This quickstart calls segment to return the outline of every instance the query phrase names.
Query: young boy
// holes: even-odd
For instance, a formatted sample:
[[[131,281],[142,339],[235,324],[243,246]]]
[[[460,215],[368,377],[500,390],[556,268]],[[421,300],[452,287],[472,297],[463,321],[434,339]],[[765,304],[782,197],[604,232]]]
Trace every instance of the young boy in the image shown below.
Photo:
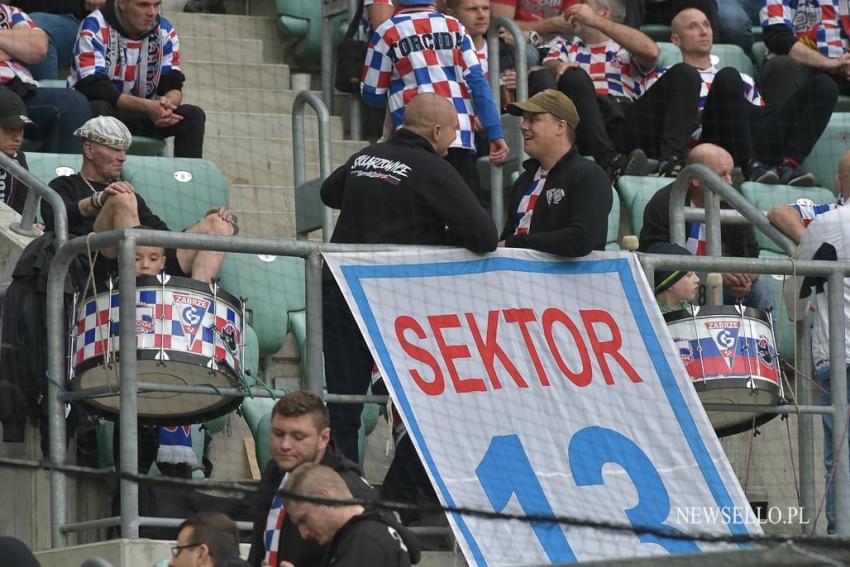
[[[664,313],[689,308],[690,304],[696,297],[699,287],[700,279],[694,272],[677,270],[655,270],[654,291],[660,310]],[[649,247],[647,253],[678,255],[690,255],[689,251],[683,247],[670,243],[656,243]]]
[[[164,270],[166,261],[165,249],[161,247],[141,246],[136,247],[135,271],[137,277],[146,276],[155,276]]]

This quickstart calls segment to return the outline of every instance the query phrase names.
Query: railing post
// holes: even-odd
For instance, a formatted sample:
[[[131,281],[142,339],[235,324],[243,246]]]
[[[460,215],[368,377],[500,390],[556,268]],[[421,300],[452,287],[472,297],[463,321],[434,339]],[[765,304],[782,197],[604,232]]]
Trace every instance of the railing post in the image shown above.
[[[39,197],[45,199],[53,209],[54,219],[54,230],[57,247],[62,245],[68,239],[67,216],[64,204],[59,196],[43,182],[10,157],[0,152],[0,168],[4,169],[28,187],[29,189],[20,224],[11,224],[10,229],[14,232],[26,236],[37,236],[42,233],[33,227]]]
[[[815,463],[814,428],[814,416],[810,414],[801,414],[797,416],[798,422],[797,440],[798,439],[799,468],[801,523],[803,527],[813,520],[816,508]],[[807,378],[812,376],[811,341],[811,323],[812,315],[811,311],[807,310],[805,319],[796,321],[796,329],[797,341],[796,345],[797,389],[798,398],[797,402],[801,405],[809,405],[813,403],[812,389]]]
[[[330,115],[327,107],[320,98],[310,91],[301,91],[296,97],[292,108],[293,163],[294,187],[298,187],[306,182],[306,161],[304,121],[305,105],[311,106],[316,113],[319,127],[319,144],[320,176],[322,180],[326,179],[331,173]],[[323,241],[329,241],[333,228],[333,213],[329,207],[323,206]]]
[[[317,252],[306,257],[306,300],[307,318],[306,322],[307,362],[306,367],[308,388],[318,395],[322,396],[323,384],[323,371],[322,294],[322,256]]]
[[[845,336],[844,276],[841,271],[836,270],[829,273],[828,280],[828,316],[830,367],[830,386],[833,408],[833,433],[832,437],[834,470],[832,482],[834,495],[836,530],[837,535],[844,537],[850,536],[850,461],[848,461],[848,441],[844,434],[848,426],[847,375],[847,365],[845,357]]]
[[[136,320],[136,278],[134,261],[136,239],[131,236],[126,236],[119,242],[119,322],[119,352],[120,411],[119,419],[120,427],[120,469],[122,473],[138,474],[138,412],[136,362],[136,332],[135,325],[130,323]],[[126,478],[120,478],[121,534],[123,538],[139,538],[139,518],[138,485],[136,481]]]

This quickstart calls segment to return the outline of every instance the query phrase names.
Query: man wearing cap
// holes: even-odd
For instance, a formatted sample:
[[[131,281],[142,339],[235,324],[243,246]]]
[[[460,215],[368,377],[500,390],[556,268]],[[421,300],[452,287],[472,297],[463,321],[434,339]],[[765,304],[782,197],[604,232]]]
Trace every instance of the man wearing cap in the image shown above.
[[[607,218],[613,202],[613,193],[608,177],[602,168],[579,155],[575,147],[575,130],[579,123],[579,116],[570,98],[556,90],[548,89],[523,102],[508,105],[508,113],[522,117],[521,129],[525,151],[532,158],[523,163],[525,171],[514,184],[500,245],[508,247],[529,248],[567,257],[585,256],[592,250],[604,250],[607,234]]]
[[[502,163],[510,150],[505,142],[498,110],[483,72],[477,52],[464,26],[454,17],[436,12],[433,0],[397,0],[397,12],[377,28],[370,41],[362,73],[361,90],[363,101],[372,106],[381,107],[387,104],[395,128],[401,127],[406,105],[417,93],[432,92],[451,100],[458,113],[457,135],[445,157],[459,172],[468,186],[479,198],[481,193],[476,165],[476,150],[474,140],[475,121],[479,120],[489,142],[489,155],[492,163]]]
[[[26,108],[21,98],[9,89],[0,89],[0,151],[18,163],[26,170],[27,164],[24,153],[21,149],[24,127],[31,122],[26,115]],[[22,212],[29,188],[0,166],[0,199],[20,214]]]
[[[162,139],[174,136],[174,157],[202,157],[205,122],[204,112],[197,106],[182,104],[185,77],[180,68],[180,48],[178,36],[170,22],[159,14],[160,1],[147,0],[114,0],[88,15],[80,26],[68,83],[90,101],[92,114],[114,116],[126,124],[134,134]]]
[[[159,230],[170,230],[166,224],[152,212],[133,186],[120,178],[127,150],[133,138],[126,126],[114,117],[99,116],[91,119],[74,133],[83,141],[83,164],[79,173],[55,178],[49,184],[64,201],[68,217],[69,233],[74,236],[144,225]],[[207,283],[217,274],[225,256],[223,252],[166,249],[166,272],[175,275],[189,277]],[[223,207],[214,207],[196,224],[186,229],[186,232],[229,236],[237,233],[235,218]],[[47,230],[54,230],[54,213],[50,206],[42,202],[41,212]],[[103,262],[99,259],[94,268],[97,276],[103,278],[116,268],[113,262]],[[117,248],[101,250],[100,255],[110,259],[117,258]]]
[[[71,134],[92,115],[84,96],[69,89],[40,87],[26,66],[41,61],[47,53],[47,36],[26,13],[15,7],[0,2],[0,78],[0,89],[9,88],[21,97],[27,109],[27,115],[38,127],[40,139],[44,141],[43,151],[57,153],[75,153],[79,151],[79,141]]]

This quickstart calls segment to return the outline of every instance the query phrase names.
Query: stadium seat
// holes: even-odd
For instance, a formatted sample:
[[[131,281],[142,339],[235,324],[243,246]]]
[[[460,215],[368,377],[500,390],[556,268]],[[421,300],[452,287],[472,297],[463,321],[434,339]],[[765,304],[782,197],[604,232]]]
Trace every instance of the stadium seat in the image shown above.
[[[322,2],[297,0],[275,0],[278,21],[285,37],[293,44],[291,49],[287,49],[287,54],[293,56],[296,63],[303,66],[316,67],[321,60],[322,30],[323,26],[322,17]],[[344,35],[348,26],[348,13],[336,16],[333,21],[334,37],[334,48]]]
[[[801,198],[807,198],[816,203],[831,203],[835,201],[835,197],[830,190],[822,187],[797,187],[777,185],[770,185],[751,182],[744,182],[741,187],[741,193],[750,202],[761,210],[766,212],[775,206],[782,204],[790,204]],[[780,247],[765,236],[762,232],[757,230],[756,236],[760,249],[774,253],[784,255],[784,253]]]
[[[828,188],[837,196],[838,189],[835,179],[838,162],[841,157],[850,147],[850,113],[834,112],[825,130],[815,145],[812,151],[803,164],[803,168],[815,175],[818,185]]]
[[[639,235],[643,222],[643,212],[648,202],[655,193],[661,188],[672,182],[671,178],[622,176],[617,183],[617,189],[623,200],[629,219],[631,227],[631,234]]]
[[[219,278],[224,288],[245,298],[249,321],[257,333],[259,344],[259,352],[263,357],[277,353],[283,345],[285,335],[289,326],[289,312],[305,309],[305,294],[304,261],[300,258],[291,257],[261,256],[253,254],[229,254],[222,267]]]
[[[615,191],[611,210],[608,216],[608,227],[605,250],[619,250],[620,248],[618,241],[620,218],[620,197]]]
[[[657,24],[645,24],[640,26],[640,30],[656,42],[670,42],[671,30],[669,25]]]
[[[731,66],[739,71],[752,77],[755,77],[755,68],[751,59],[739,46],[730,44],[715,44],[712,48],[712,56],[717,58],[716,67],[721,68]],[[662,42],[658,44],[661,51],[658,62],[658,67],[669,67],[682,61],[681,53],[677,47],[671,43]]]
[[[172,230],[178,231],[193,225],[201,219],[206,211],[215,206],[227,206],[229,202],[229,186],[227,180],[212,162],[206,160],[189,158],[159,158],[147,156],[129,156],[124,166],[122,177],[133,185],[144,198],[151,210],[166,222]]]

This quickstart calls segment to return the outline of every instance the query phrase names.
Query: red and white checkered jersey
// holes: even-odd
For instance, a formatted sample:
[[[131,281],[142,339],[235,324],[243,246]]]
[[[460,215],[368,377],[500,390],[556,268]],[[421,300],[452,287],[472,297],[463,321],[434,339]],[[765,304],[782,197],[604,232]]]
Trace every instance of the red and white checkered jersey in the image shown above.
[[[473,119],[475,115],[470,90],[465,80],[473,66],[480,66],[479,57],[464,27],[457,19],[432,10],[402,11],[381,24],[369,44],[361,79],[361,89],[365,95],[386,96],[395,128],[401,127],[405,105],[419,92],[433,92],[450,100],[458,112],[459,132],[451,147],[474,149],[473,132]]]
[[[522,22],[538,20],[559,15],[565,11],[569,6],[579,3],[579,0],[492,0],[492,4],[501,4],[515,7],[516,11],[513,20]]]
[[[82,21],[75,48],[67,86],[72,87],[79,81],[96,73],[108,76],[116,90],[124,94],[131,94],[145,98],[156,98],[156,92],[161,76],[171,71],[180,69],[179,39],[171,23],[162,16],[156,32],[143,39],[133,39],[125,37],[107,23],[100,10],[93,12]],[[139,76],[143,70],[144,77]]]
[[[17,29],[24,28],[39,29],[26,13],[17,8],[0,3],[0,30]],[[13,59],[8,59],[0,61],[0,84],[8,83],[17,78],[26,83],[37,85],[30,72],[24,65]]]
[[[850,33],[850,17],[847,0],[761,0],[760,18],[762,27],[774,25],[783,25],[791,29],[799,41],[811,48],[819,50],[825,57],[838,58],[847,52]]]
[[[593,82],[596,94],[601,96],[608,95],[636,99],[646,90],[643,86],[643,81],[651,70],[642,71],[628,52],[612,39],[600,44],[586,44],[578,38],[568,41],[558,38],[549,43],[549,51],[543,61],[558,61],[576,63],[589,75]]]

